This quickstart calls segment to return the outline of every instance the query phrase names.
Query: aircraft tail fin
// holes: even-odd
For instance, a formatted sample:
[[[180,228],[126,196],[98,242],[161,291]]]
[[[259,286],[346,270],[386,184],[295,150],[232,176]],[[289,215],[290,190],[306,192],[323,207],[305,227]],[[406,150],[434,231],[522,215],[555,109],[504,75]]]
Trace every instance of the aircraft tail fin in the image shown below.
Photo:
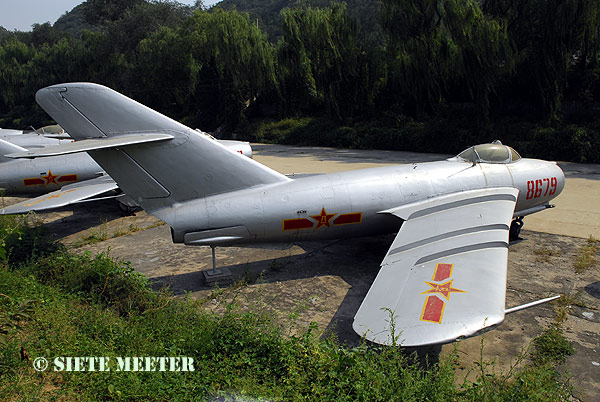
[[[15,160],[5,155],[18,152],[27,152],[27,149],[21,147],[4,140],[0,140],[0,163],[9,162],[7,161],[11,161]]]
[[[40,106],[77,141],[139,135],[160,134],[171,138],[155,142],[134,143],[107,148],[86,150],[117,183],[122,190],[149,212],[190,200],[238,190],[252,186],[289,181],[290,179],[257,162],[231,150],[207,136],[193,130],[107,87],[90,83],[68,83],[43,88],[37,92],[36,99]]]

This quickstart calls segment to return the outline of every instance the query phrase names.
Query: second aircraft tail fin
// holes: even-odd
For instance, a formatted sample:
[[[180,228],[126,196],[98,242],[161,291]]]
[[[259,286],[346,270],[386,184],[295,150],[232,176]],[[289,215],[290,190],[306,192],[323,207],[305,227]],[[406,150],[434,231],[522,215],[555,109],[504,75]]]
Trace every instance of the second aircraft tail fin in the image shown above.
[[[11,158],[4,155],[19,152],[25,152],[28,150],[4,140],[0,139],[0,163],[2,163],[10,161],[14,161],[15,160]]]

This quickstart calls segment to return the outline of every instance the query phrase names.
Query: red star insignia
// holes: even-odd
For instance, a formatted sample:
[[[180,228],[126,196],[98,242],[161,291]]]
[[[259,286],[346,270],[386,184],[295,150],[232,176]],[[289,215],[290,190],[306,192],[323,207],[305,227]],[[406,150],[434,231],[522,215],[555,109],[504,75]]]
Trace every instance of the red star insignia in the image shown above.
[[[449,300],[450,294],[455,292],[462,293],[466,293],[466,291],[458,289],[452,287],[453,281],[454,280],[450,280],[442,284],[437,284],[426,281],[425,282],[432,288],[420,294],[426,294],[437,293]]]
[[[320,228],[321,226],[325,226],[330,227],[330,219],[337,214],[333,213],[335,214],[327,214],[326,210],[323,207],[320,215],[311,216],[311,218],[317,221],[317,225],[315,229],[316,230]]]
[[[56,175],[52,175],[52,174],[51,170],[49,170],[47,175],[46,176],[42,176],[42,180],[43,178],[46,182],[46,185],[53,183],[58,185],[57,181],[55,180],[60,176]]]

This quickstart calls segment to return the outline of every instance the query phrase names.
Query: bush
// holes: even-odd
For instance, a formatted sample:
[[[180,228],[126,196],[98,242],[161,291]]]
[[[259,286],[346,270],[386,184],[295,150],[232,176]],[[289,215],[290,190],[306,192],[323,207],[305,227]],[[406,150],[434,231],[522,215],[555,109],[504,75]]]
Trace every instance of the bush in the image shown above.
[[[561,329],[557,325],[552,325],[544,331],[541,335],[534,339],[534,348],[531,357],[535,365],[542,365],[546,363],[561,364],[565,362],[567,357],[575,353],[575,351],[572,345],[564,336]]]
[[[151,289],[145,276],[135,271],[128,263],[115,261],[103,253],[92,258],[89,253],[80,256],[74,255],[64,250],[61,250],[53,254],[35,261],[25,268],[26,272],[33,274],[44,282],[59,287],[65,291],[82,295],[94,302],[98,302],[115,309],[120,315],[127,315],[133,311],[142,312],[156,304],[157,296]]]

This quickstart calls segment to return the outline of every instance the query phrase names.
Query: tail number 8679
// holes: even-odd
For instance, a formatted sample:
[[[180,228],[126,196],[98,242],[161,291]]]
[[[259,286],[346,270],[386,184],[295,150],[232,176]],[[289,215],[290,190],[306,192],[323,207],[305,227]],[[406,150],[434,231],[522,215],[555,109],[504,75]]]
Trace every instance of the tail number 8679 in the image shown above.
[[[544,197],[555,194],[557,190],[557,177],[550,177],[552,178],[547,178],[532,180],[527,181],[527,190],[526,199],[529,200],[535,198]]]

